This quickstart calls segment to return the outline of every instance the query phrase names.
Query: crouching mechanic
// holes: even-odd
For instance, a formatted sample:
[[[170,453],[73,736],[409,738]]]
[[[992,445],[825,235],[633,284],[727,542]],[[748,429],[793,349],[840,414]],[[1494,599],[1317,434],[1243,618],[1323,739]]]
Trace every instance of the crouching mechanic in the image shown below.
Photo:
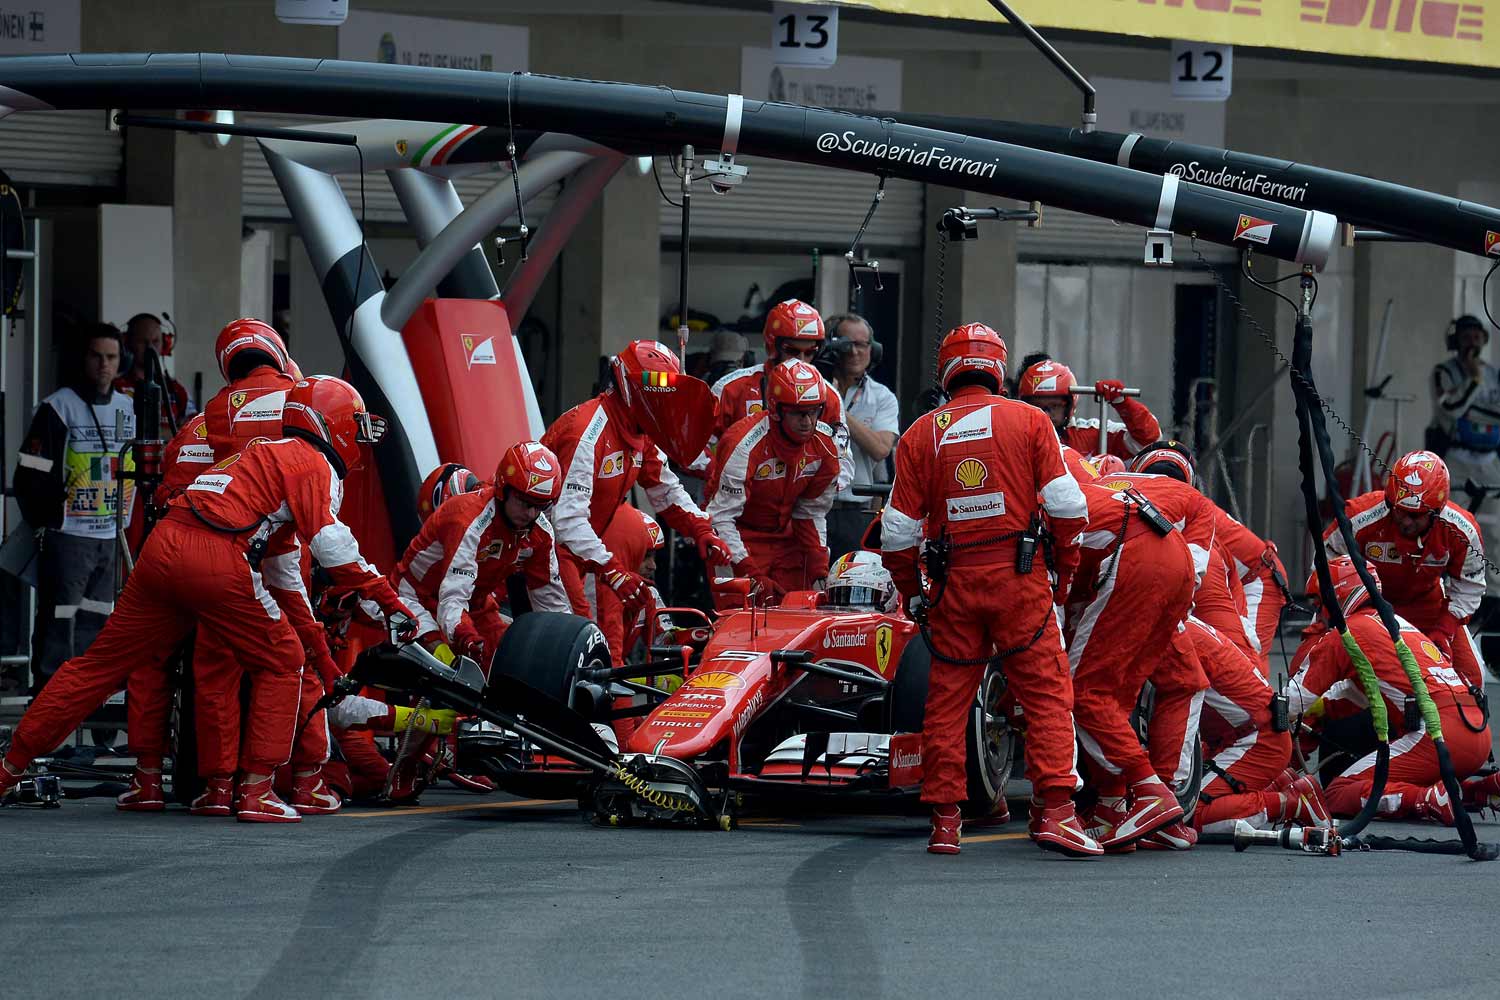
[[[1472,515],[1451,502],[1449,473],[1444,461],[1433,452],[1419,451],[1405,454],[1392,467],[1383,492],[1373,491],[1347,501],[1346,511],[1354,529],[1355,539],[1368,561],[1381,575],[1382,593],[1400,615],[1435,642],[1471,688],[1483,688],[1482,658],[1466,627],[1486,592],[1484,549],[1479,529]],[[1336,523],[1325,532],[1324,545],[1330,557],[1347,554]]]
[[[151,537],[98,643],[67,664],[22,720],[0,771],[0,793],[16,782],[35,756],[51,751],[135,669],[158,670],[195,624],[220,638],[251,678],[251,707],[241,765],[239,820],[253,822],[297,822],[301,817],[272,790],[272,772],[291,756],[304,651],[290,623],[266,591],[259,569],[261,553],[287,532],[304,543],[338,586],[374,598],[401,634],[414,634],[412,617],[383,578],[362,559],[355,538],[337,516],[343,496],[343,477],[360,456],[360,444],[376,441],[376,425],[354,388],[336,378],[317,377],[299,382],[287,397],[283,440],[257,442],[201,476],[175,501]],[[231,778],[222,774],[209,787],[229,797]]]
[[[753,580],[763,602],[772,604],[787,592],[811,589],[828,575],[827,518],[836,495],[839,459],[831,428],[821,420],[830,399],[836,398],[818,371],[809,363],[793,359],[774,367],[768,379],[769,410],[740,420],[729,429],[718,446],[705,491],[708,515],[715,531],[727,544],[736,574]]]
[[[610,362],[610,386],[599,395],[569,410],[549,427],[541,442],[557,456],[564,471],[562,492],[554,511],[553,527],[559,548],[559,569],[575,614],[589,616],[590,609],[581,577],[591,571],[616,594],[627,609],[638,609],[649,595],[647,580],[610,550],[601,536],[639,479],[655,514],[671,527],[693,539],[706,565],[728,563],[729,551],[668,466],[668,456],[685,463],[699,452],[713,414],[707,386],[682,372],[678,359],[665,345],[651,341],[634,341]]]
[[[1075,416],[1077,397],[1071,391],[1077,382],[1072,370],[1060,363],[1049,359],[1035,362],[1023,372],[1018,382],[1017,395],[1020,400],[1045,411],[1061,441],[1085,455],[1096,455],[1099,443],[1099,422],[1097,418],[1082,418]],[[1123,395],[1124,383],[1117,380],[1106,379],[1096,382],[1094,391],[1116,409],[1123,422],[1109,422],[1107,429],[1107,453],[1127,460],[1160,437],[1160,425],[1144,403]]]
[[[560,581],[551,525],[544,514],[561,493],[561,470],[557,457],[542,444],[530,440],[511,446],[500,458],[492,483],[447,499],[427,519],[388,578],[403,602],[415,612],[419,630],[418,641],[431,650],[444,642],[455,652],[475,660],[488,673],[491,659],[507,627],[494,598],[512,574],[523,574],[534,611],[567,612],[570,606]]]
[[[966,717],[988,662],[1003,650],[1005,677],[1027,717],[1027,775],[1034,789],[1029,835],[1040,847],[1077,857],[1102,853],[1077,818],[1071,797],[1075,788],[1072,685],[1053,606],[1052,586],[1043,565],[1031,565],[1017,543],[1045,514],[1056,542],[1055,559],[1060,576],[1070,578],[1078,562],[1077,537],[1086,523],[1087,507],[1079,486],[1064,465],[1057,437],[1040,411],[998,395],[1004,382],[1005,344],[995,331],[977,322],[953,329],[943,340],[938,355],[939,381],[950,402],[915,421],[899,442],[892,496],[882,515],[882,558],[903,598],[912,603],[923,597],[918,552],[925,539],[929,572],[936,588],[930,609],[914,608],[930,622],[931,669],[923,733],[923,800],[934,807],[928,851],[951,854],[960,851],[961,803],[966,793],[965,746]]]
[[[1454,825],[1456,803],[1452,802],[1441,779],[1435,743],[1420,716],[1408,716],[1405,706],[1414,700],[1413,689],[1393,644],[1351,559],[1346,556],[1330,560],[1334,597],[1342,607],[1348,630],[1375,671],[1393,730],[1406,730],[1389,745],[1389,771],[1376,816],[1388,819],[1424,819]],[[1413,654],[1436,709],[1456,775],[1463,786],[1465,803],[1477,808],[1488,804],[1498,790],[1495,777],[1472,778],[1488,757],[1492,738],[1483,713],[1448,657],[1429,638],[1398,617],[1402,637]],[[1305,641],[1289,665],[1294,677],[1287,689],[1290,713],[1318,721],[1369,709],[1354,665],[1338,631],[1329,631]],[[1338,816],[1355,816],[1373,791],[1374,752],[1356,761],[1328,785],[1326,796],[1331,811]],[[1307,582],[1308,593],[1326,607],[1329,598],[1321,594],[1316,573]],[[1367,568],[1383,594],[1385,582],[1372,562]]]
[[[626,503],[618,510],[602,537],[606,545],[624,565],[632,567],[647,581],[650,598],[646,603],[651,606],[641,613],[627,616],[624,606],[612,590],[597,583],[597,577],[590,577],[595,619],[604,633],[609,646],[613,663],[622,665],[639,640],[645,615],[662,604],[659,593],[649,583],[656,575],[656,552],[664,546],[664,535],[656,519]],[[658,620],[658,624],[670,627],[670,623]]]

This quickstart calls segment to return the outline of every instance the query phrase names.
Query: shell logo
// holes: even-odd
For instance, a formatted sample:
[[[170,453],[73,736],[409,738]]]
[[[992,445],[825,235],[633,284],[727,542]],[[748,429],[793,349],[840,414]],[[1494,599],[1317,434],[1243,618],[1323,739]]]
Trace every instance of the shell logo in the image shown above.
[[[745,687],[743,680],[736,674],[725,671],[708,671],[696,674],[689,680],[682,685],[682,689],[701,689],[722,690],[737,689]]]
[[[1134,484],[1127,481],[1118,480],[1105,484],[1105,488],[1115,491],[1125,491],[1131,489]]]
[[[1442,654],[1436,645],[1428,640],[1424,640],[1420,644],[1423,652],[1435,663],[1442,663]]]
[[[973,489],[983,486],[988,476],[988,469],[982,462],[973,458],[968,458],[961,462],[955,470],[955,477],[958,483],[965,489]]]

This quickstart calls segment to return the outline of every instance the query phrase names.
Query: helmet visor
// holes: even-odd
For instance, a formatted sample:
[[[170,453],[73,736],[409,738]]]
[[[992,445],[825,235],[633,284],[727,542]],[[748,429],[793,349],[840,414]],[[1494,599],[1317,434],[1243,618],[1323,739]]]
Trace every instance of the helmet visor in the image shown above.
[[[690,465],[702,453],[712,433],[716,402],[709,386],[701,380],[684,374],[672,372],[647,371],[639,374],[639,383],[631,388],[631,412],[641,430],[675,462],[681,465]]]

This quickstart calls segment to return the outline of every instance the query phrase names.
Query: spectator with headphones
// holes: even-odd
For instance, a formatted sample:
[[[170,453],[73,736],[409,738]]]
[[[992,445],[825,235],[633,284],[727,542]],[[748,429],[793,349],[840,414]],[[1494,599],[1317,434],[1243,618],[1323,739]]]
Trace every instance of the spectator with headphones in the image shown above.
[[[831,338],[824,350],[828,374],[841,395],[854,461],[853,482],[838,493],[827,520],[828,547],[834,558],[860,549],[864,533],[880,503],[852,493],[852,485],[889,484],[888,461],[900,433],[898,400],[893,392],[868,373],[880,364],[882,349],[868,320],[855,312],[832,317],[826,325]]]
[[[85,326],[74,339],[73,369],[66,385],[41,401],[21,445],[13,485],[23,519],[41,535],[37,614],[32,644],[33,691],[39,691],[66,659],[85,652],[113,610],[117,538],[116,507],[123,502],[128,526],[134,484],[118,475],[133,465],[128,453],[121,459],[122,446],[135,436],[135,420],[131,399],[113,389],[121,358],[121,334],[112,324],[98,323]]]
[[[1456,501],[1467,508],[1469,499],[1462,489],[1467,480],[1486,486],[1500,486],[1500,370],[1481,357],[1491,337],[1487,325],[1474,315],[1462,315],[1453,321],[1446,336],[1446,346],[1454,355],[1434,367],[1431,378],[1434,411],[1429,433],[1429,449],[1438,452],[1447,464]],[[1474,512],[1484,538],[1486,551],[1500,551],[1500,502],[1489,496]],[[1487,590],[1500,590],[1500,580],[1489,570]]]

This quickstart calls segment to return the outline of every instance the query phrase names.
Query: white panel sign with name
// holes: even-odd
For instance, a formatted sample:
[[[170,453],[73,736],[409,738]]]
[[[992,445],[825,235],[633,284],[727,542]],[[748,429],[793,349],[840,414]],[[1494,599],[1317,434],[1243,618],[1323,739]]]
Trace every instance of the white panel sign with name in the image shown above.
[[[23,3],[0,3],[0,54],[8,55],[17,54],[25,55],[78,52],[81,48],[81,0],[29,0]]]
[[[276,0],[276,18],[284,23],[318,25],[342,25],[348,16],[349,10],[348,0]]]
[[[339,59],[347,60],[500,72],[527,71],[529,56],[529,28],[469,21],[406,16],[365,10],[354,10],[339,30]]]
[[[771,50],[744,46],[742,53],[741,92],[746,98],[800,104],[834,109],[866,112],[871,110],[898,111],[902,108],[902,60],[854,56],[846,56],[830,69],[778,66],[774,64]]]
[[[1150,137],[1183,141],[1220,147],[1224,146],[1225,124],[1225,105],[1221,102],[1184,101],[1173,97],[1168,84],[1133,80],[1099,78],[1093,81],[1097,91],[1098,127],[1100,131],[1143,134]]]
[[[830,5],[806,5],[794,3],[773,3],[771,50],[777,65],[817,67],[832,67],[837,59],[838,27],[838,8]]]
[[[1170,76],[1172,95],[1180,100],[1217,101],[1221,102],[1228,99],[1232,91],[1233,46],[1227,44],[1175,41],[1172,45],[1172,58]]]

